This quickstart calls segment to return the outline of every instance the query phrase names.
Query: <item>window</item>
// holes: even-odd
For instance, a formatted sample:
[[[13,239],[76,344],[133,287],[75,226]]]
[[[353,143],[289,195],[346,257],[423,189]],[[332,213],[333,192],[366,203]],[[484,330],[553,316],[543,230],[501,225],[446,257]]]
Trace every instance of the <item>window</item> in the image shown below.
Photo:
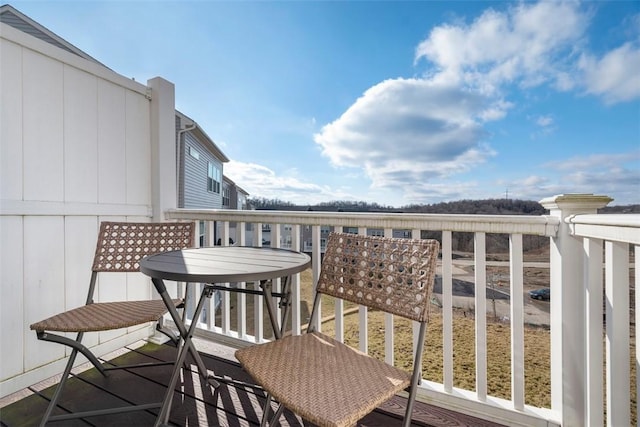
[[[221,174],[220,169],[216,167],[213,163],[209,162],[208,165],[207,189],[207,190],[216,193],[220,194],[221,182]]]
[[[231,192],[229,187],[227,186],[225,187],[223,187],[222,198],[222,202],[223,206],[230,206],[230,194]]]
[[[189,154],[194,158],[197,160],[201,159],[200,158],[199,152],[194,149],[194,148],[190,146],[189,149]]]

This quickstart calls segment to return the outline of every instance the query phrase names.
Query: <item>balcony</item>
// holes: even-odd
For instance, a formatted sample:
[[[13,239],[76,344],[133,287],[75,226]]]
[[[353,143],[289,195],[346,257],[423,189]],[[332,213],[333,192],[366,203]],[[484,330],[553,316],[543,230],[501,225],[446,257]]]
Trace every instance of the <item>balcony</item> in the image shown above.
[[[184,382],[176,390],[170,421],[171,425],[182,426],[242,426],[259,425],[265,397],[263,392],[250,387],[224,384],[216,396],[208,386],[202,385],[194,363],[187,372]],[[86,410],[90,405],[93,410],[108,409],[109,405],[144,404],[162,400],[171,372],[171,365],[159,367],[120,371],[114,371],[110,378],[105,378],[94,369],[79,372],[68,384],[67,397],[59,403],[58,413],[63,414],[67,410]],[[37,426],[53,392],[52,381],[45,381],[29,388],[21,399],[2,408],[2,426],[7,427],[24,427]],[[414,411],[413,426],[454,426],[499,427],[499,425],[466,415],[418,402]],[[117,366],[156,361],[170,361],[175,359],[176,348],[172,346],[148,343],[142,346],[132,345],[105,357],[109,364]],[[236,361],[221,356],[231,356],[230,349],[201,340],[197,340],[197,347],[206,349],[206,353],[201,353],[204,362],[209,370],[228,379],[252,384],[251,378],[241,369]],[[405,398],[395,397],[358,422],[359,426],[400,426],[404,412]],[[153,425],[158,410],[150,410],[121,414],[86,418],[93,425],[104,427],[130,425],[140,426]],[[310,425],[286,410],[280,423],[284,426],[295,426]],[[63,422],[54,422],[50,425],[63,425]],[[87,425],[80,420],[75,425]]]
[[[550,214],[542,216],[508,216],[249,211],[169,209],[165,214],[168,220],[205,222],[205,246],[215,241],[228,242],[230,237],[239,245],[263,241],[263,230],[268,229],[270,245],[276,247],[285,242],[293,248],[310,251],[313,263],[312,271],[293,277],[293,299],[289,329],[292,334],[303,334],[308,312],[306,301],[320,270],[323,234],[329,228],[336,231],[356,230],[360,233],[379,232],[389,236],[398,230],[413,237],[434,236],[442,242],[442,256],[439,267],[441,286],[433,312],[435,342],[425,350],[439,354],[425,374],[418,395],[420,402],[496,424],[538,426],[614,426],[635,424],[637,409],[636,371],[640,357],[635,347],[635,284],[638,280],[638,253],[640,245],[640,215],[599,215],[594,212],[610,201],[607,197],[588,195],[562,195],[541,201]],[[320,328],[366,352],[380,347],[379,357],[390,363],[401,364],[403,355],[395,350],[395,342],[411,335],[412,326],[390,316],[381,317],[360,307],[348,307],[338,303],[323,310]],[[236,348],[271,339],[260,298],[224,293],[217,300],[212,298],[206,312],[217,314],[190,320],[198,323],[198,339]],[[546,304],[548,317],[544,327],[535,328],[549,348],[548,356],[527,345],[532,310],[525,292],[533,263],[529,249],[534,238],[548,241],[548,256],[543,250],[543,270],[547,265],[551,298]],[[549,384],[533,394],[544,395],[542,400],[532,399],[527,389],[538,368],[530,363],[532,352],[548,365]],[[461,369],[471,372],[471,383],[459,379],[461,361],[459,326],[473,331],[468,364]],[[474,291],[462,308],[453,288],[462,264],[472,279]],[[501,357],[506,359],[506,372],[496,372],[496,341],[493,332],[498,326],[510,342]],[[473,250],[467,262],[456,259],[453,243],[463,235],[473,240]],[[487,253],[487,240],[498,238],[508,241],[506,255],[497,262],[493,253]],[[498,302],[503,309],[500,316],[495,316],[492,291],[496,285],[509,298]],[[179,295],[183,288],[177,283],[174,292]],[[240,283],[236,286],[254,286],[250,283]]]

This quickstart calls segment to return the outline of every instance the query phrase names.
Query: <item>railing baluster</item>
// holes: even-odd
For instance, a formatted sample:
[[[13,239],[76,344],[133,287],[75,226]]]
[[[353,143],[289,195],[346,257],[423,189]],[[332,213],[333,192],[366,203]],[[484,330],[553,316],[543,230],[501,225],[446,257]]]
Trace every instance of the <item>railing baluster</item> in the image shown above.
[[[384,317],[385,331],[385,362],[391,365],[394,365],[394,316],[389,313],[385,313]],[[384,231],[384,237],[393,237],[393,230],[387,227]]]
[[[246,294],[240,292],[236,294],[237,302],[236,306],[237,314],[238,335],[242,340],[246,339],[247,333],[247,319],[246,298]],[[246,222],[236,223],[236,244],[240,246],[245,246],[246,242]],[[246,282],[240,282],[236,285],[241,289],[246,289]]]
[[[300,285],[301,281],[299,272],[291,278],[291,288],[290,286],[291,294],[291,317],[292,335],[301,335],[301,308]],[[299,251],[301,247],[301,225],[293,225],[291,230],[292,236],[291,242],[293,250]]]
[[[635,287],[634,291],[635,299],[635,325],[640,325],[640,310],[637,308],[640,307],[640,290],[638,290],[638,286],[640,286],[640,245],[636,245],[634,248],[635,268]],[[640,346],[637,339],[638,334],[636,329],[635,336],[635,349],[636,395],[636,413],[640,407],[640,356]]]
[[[419,337],[420,327],[420,323],[416,321],[412,321],[412,340],[413,338],[412,347],[412,352],[413,360],[415,360],[415,356],[416,354]],[[411,237],[414,239],[421,239],[421,229],[413,229],[411,232]]]
[[[361,352],[368,354],[368,311],[366,306],[359,306],[358,312],[359,326],[359,348]],[[366,235],[367,231],[366,227],[359,227],[358,234],[362,235]]]
[[[449,393],[453,391],[453,308],[452,285],[452,231],[442,231],[442,278],[442,299],[443,355],[443,382],[445,390]]]
[[[335,305],[334,309],[335,313],[335,338],[340,342],[344,342],[344,301],[341,299],[335,299]],[[340,227],[335,227],[335,232],[342,232],[344,228]]]
[[[523,240],[521,234],[510,234],[510,286],[511,348],[511,392],[513,405],[514,409],[521,411],[524,409],[524,398],[525,394],[524,381],[524,304],[522,296],[523,294]]]
[[[630,400],[629,331],[629,306],[628,243],[606,241],[605,246],[605,284],[606,306],[606,366],[607,426],[630,426]]]
[[[263,342],[264,338],[263,317],[264,313],[263,304],[264,299],[262,295],[254,295],[254,338],[257,343]],[[254,246],[262,247],[262,223],[254,223],[253,238]],[[260,290],[260,283],[256,280],[253,284],[254,290]]]
[[[218,291],[220,298],[221,326],[223,334],[228,335],[230,331],[230,292],[222,291]],[[220,242],[221,246],[229,246],[229,221],[222,221],[221,225]],[[222,285],[226,285],[229,286],[229,283],[228,283]]]
[[[320,225],[314,225],[311,230],[312,236],[312,280],[313,286],[312,299],[315,298],[317,283],[320,275],[321,253],[321,229]],[[315,330],[321,331],[322,305],[320,300],[317,308],[318,312],[315,319],[313,319]]]
[[[271,226],[271,248],[281,248],[281,239],[282,235],[281,230],[281,224],[272,223]],[[273,291],[278,293],[281,292],[281,278],[272,279],[272,287]],[[282,315],[281,316],[282,311],[279,304],[275,304],[275,313],[279,328],[281,327]]]
[[[602,255],[603,247],[601,239],[585,238],[583,243],[585,252],[586,312],[586,377],[585,382],[587,392],[586,401],[587,412],[586,417],[586,425],[596,427],[604,425],[603,406],[604,402],[603,385],[603,284]]]
[[[486,300],[486,246],[485,244],[486,236],[484,232],[475,232],[475,246],[474,250],[475,254],[475,322],[476,328],[475,332],[476,346],[476,392],[477,398],[481,401],[486,401],[487,393],[487,357]]]

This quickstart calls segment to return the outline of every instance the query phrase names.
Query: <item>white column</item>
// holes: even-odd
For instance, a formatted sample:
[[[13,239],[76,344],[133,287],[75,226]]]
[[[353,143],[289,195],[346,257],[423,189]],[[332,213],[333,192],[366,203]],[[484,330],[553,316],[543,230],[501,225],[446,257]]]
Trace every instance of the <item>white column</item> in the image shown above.
[[[585,290],[584,267],[585,259],[582,239],[575,238],[570,235],[569,225],[564,221],[567,217],[576,214],[585,214],[596,213],[598,208],[606,206],[612,199],[608,197],[589,194],[563,194],[540,200],[543,207],[549,210],[551,216],[559,217],[560,221],[557,235],[551,238],[550,253],[550,277],[551,299],[550,320],[551,330],[551,407],[557,414],[562,425],[572,426],[584,425],[586,421],[586,391],[585,387],[586,373],[585,358],[586,350],[585,305]]]
[[[160,77],[157,77],[149,80],[147,84],[151,89],[150,133],[151,137],[151,174],[153,221],[163,221],[165,210],[177,207],[176,162],[175,107],[175,87],[172,83]]]

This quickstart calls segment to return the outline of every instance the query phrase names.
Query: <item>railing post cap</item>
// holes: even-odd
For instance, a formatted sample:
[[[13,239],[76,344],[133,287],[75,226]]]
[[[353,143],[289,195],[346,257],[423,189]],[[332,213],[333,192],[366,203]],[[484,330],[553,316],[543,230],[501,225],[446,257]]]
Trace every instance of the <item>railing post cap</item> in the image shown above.
[[[581,193],[570,193],[568,194],[562,194],[542,199],[539,203],[546,209],[553,210],[563,210],[573,211],[592,212],[600,208],[604,207],[613,200],[610,196]]]

